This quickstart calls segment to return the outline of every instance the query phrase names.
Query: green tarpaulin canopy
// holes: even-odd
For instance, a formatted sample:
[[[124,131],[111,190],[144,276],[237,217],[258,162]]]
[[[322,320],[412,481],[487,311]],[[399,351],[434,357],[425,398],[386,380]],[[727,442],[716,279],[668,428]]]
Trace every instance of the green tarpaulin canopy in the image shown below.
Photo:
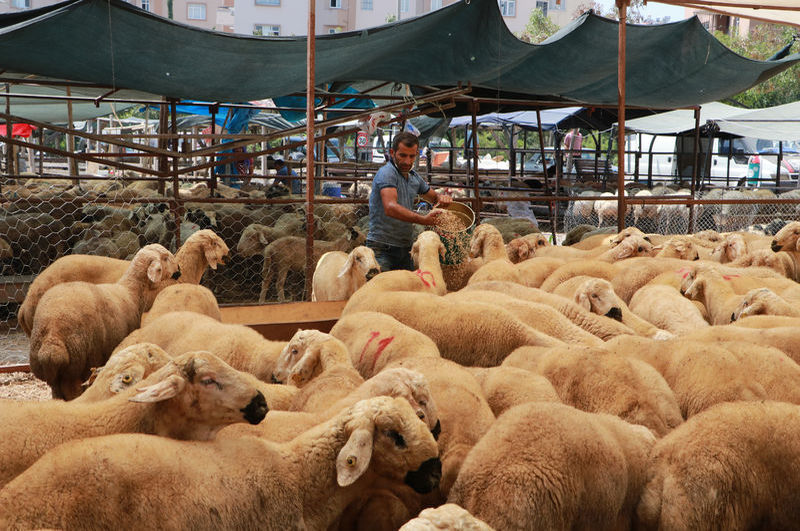
[[[27,12],[0,16],[0,69],[95,83],[173,97],[220,101],[247,101],[305,91],[306,37],[261,37],[224,34],[178,24],[139,9],[120,0],[71,0],[57,5]],[[587,105],[614,105],[617,101],[617,22],[586,13],[540,45],[526,44],[512,35],[503,21],[496,0],[470,0],[457,3],[423,16],[376,28],[318,37],[316,52],[316,83],[368,80],[405,82],[414,85],[449,87],[465,81],[493,97],[522,96],[528,99],[560,100]],[[800,53],[777,61],[755,61],[736,55],[717,41],[694,19],[658,26],[629,26],[627,32],[627,105],[670,109],[722,99],[755,85],[800,60]]]

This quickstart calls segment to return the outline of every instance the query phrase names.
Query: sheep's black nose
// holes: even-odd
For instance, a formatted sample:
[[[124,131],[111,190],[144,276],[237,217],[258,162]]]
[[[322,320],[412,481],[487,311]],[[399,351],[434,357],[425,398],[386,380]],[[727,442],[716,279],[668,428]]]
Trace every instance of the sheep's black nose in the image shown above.
[[[441,461],[437,456],[426,461],[415,471],[410,471],[406,474],[404,482],[417,492],[423,494],[429,493],[435,489],[439,484],[441,477],[441,470],[442,466]]]
[[[282,382],[276,378],[275,373],[271,374],[271,383],[276,384],[281,384]]]
[[[776,240],[773,240],[771,244],[771,248],[774,252],[778,252],[781,250],[782,246],[783,245],[778,244]]]
[[[434,438],[434,439],[438,441],[438,439],[441,433],[441,425],[440,420],[437,419],[437,422],[433,429],[431,429],[431,432]]]
[[[613,319],[620,321],[621,321],[622,317],[622,313],[620,308],[618,307],[613,307],[607,312],[606,316]]]
[[[246,407],[239,410],[244,413],[245,420],[252,424],[258,424],[264,419],[268,411],[268,407],[264,396],[259,390],[256,395],[251,400]]]
[[[381,272],[378,269],[374,268],[368,271],[366,275],[366,279],[369,280]]]
[[[181,274],[181,272],[179,268],[178,270],[173,273],[171,278],[174,280],[178,280],[180,278]]]
[[[731,315],[731,322],[736,321],[736,315],[734,311]]]

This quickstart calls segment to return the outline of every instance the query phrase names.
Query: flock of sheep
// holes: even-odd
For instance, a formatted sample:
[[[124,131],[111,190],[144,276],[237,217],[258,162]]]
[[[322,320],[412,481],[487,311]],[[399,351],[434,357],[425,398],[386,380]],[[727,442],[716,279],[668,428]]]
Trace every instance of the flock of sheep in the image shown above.
[[[54,400],[42,402],[3,401],[0,414],[0,529],[136,527],[166,529],[707,529],[794,528],[800,520],[800,446],[800,309],[800,222],[789,223],[773,237],[743,232],[664,236],[629,228],[617,234],[590,234],[571,246],[554,246],[539,232],[515,238],[514,221],[478,224],[471,237],[468,260],[444,266],[445,247],[435,231],[419,232],[411,252],[417,270],[381,272],[351,212],[341,212],[335,247],[315,245],[314,300],[347,300],[342,315],[329,333],[301,329],[288,341],[269,341],[247,326],[222,323],[216,298],[200,282],[207,270],[225,269],[230,243],[209,228],[193,232],[174,255],[159,243],[148,243],[126,260],[86,255],[61,257],[36,277],[19,312],[19,323],[31,339],[30,364],[35,375],[50,385]],[[302,242],[285,211],[271,222],[249,226],[236,243],[239,253],[265,253],[265,278],[290,274]]]

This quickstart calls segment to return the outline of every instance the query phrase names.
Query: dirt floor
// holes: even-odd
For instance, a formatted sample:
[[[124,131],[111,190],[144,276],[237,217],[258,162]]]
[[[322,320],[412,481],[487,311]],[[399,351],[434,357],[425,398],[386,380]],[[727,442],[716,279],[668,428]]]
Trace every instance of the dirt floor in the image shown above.
[[[0,399],[31,400],[46,400],[51,398],[50,389],[45,382],[39,380],[30,373],[14,372],[10,373],[0,373]],[[23,332],[11,326],[11,330],[5,329],[0,329],[0,367],[14,365],[27,364],[29,360],[29,339]]]

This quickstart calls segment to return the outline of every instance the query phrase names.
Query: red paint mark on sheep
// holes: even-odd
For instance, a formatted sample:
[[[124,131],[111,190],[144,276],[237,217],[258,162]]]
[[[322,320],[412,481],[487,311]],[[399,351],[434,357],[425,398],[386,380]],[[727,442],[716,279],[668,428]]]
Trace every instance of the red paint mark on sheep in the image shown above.
[[[378,342],[378,346],[373,358],[371,370],[374,370],[377,361],[380,356],[385,348],[394,340],[394,336],[390,336],[383,339]]]
[[[432,272],[428,271],[423,271],[419,269],[414,272],[420,279],[426,287],[431,287],[431,285],[436,286],[435,278]],[[431,279],[429,284],[425,279],[425,275],[430,275]]]
[[[359,359],[359,363],[361,363],[366,352],[369,347],[370,343],[377,337],[380,335],[380,332],[374,331],[370,333],[370,337],[366,344],[364,346],[360,355]]]
[[[735,274],[731,275],[722,275],[722,278],[729,281],[733,278],[737,278],[741,275]]]

